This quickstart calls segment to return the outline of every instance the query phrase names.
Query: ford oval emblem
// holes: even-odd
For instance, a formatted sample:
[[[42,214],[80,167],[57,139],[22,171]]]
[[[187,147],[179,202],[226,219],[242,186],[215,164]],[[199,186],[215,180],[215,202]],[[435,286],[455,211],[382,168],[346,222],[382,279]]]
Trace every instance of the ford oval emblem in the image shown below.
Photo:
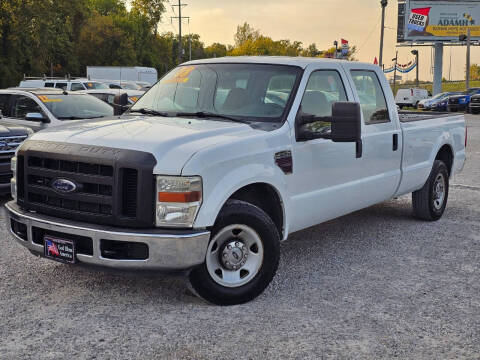
[[[67,179],[59,178],[57,179],[56,179],[51,183],[51,187],[55,190],[59,192],[65,193],[69,193],[74,191],[77,189],[77,185],[73,182]]]

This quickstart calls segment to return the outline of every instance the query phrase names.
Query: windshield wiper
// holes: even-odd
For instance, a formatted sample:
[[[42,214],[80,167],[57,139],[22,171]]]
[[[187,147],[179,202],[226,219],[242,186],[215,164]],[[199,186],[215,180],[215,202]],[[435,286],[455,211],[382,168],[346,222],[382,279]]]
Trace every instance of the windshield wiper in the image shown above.
[[[169,117],[170,115],[166,112],[157,111],[153,109],[146,108],[143,108],[139,109],[135,109],[128,112],[129,113],[138,113],[155,116]]]
[[[196,112],[180,112],[176,114],[175,115],[175,116],[182,117],[186,117],[211,118],[219,118],[241,123],[249,124],[247,121],[237,118],[226,115],[215,113],[209,112],[200,111]]]

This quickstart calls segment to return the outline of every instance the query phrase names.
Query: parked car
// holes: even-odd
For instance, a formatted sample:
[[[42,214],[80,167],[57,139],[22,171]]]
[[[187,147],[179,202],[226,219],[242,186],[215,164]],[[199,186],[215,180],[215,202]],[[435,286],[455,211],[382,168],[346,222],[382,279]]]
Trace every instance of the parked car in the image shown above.
[[[100,118],[114,115],[112,107],[108,105],[96,98],[83,92],[69,92],[57,89],[38,89],[12,88],[10,89],[0,90],[0,106],[3,116],[0,120],[0,124],[22,126],[30,128],[34,131],[38,131],[43,129],[62,124],[66,121],[73,120]]]
[[[141,91],[139,90],[143,87],[132,81],[125,81],[105,80],[97,80],[95,81],[101,82],[111,89],[121,89],[126,90]]]
[[[427,90],[419,88],[412,88],[408,89],[398,89],[395,99],[395,103],[402,109],[404,107],[417,107],[420,101],[428,98],[429,94]]]
[[[461,94],[461,92],[445,92],[438,94],[431,98],[420,101],[418,105],[418,109],[426,110],[441,111],[446,111],[448,102],[448,97],[456,95]]]
[[[478,95],[472,95],[471,98],[469,105],[469,112],[473,114],[479,114],[480,112],[480,94],[476,94]]]
[[[9,194],[11,190],[11,180],[13,173],[11,169],[11,160],[14,156],[15,152],[20,144],[30,135],[34,132],[31,129],[17,126],[0,126],[0,194],[2,195]],[[0,113],[0,120],[2,116]]]
[[[480,94],[480,88],[470,88],[464,93],[459,95],[451,96],[449,98],[447,109],[449,112],[466,111],[469,109],[469,104],[472,96],[478,94]]]
[[[77,123],[36,133],[21,146],[16,157],[15,200],[6,204],[9,225],[18,243],[39,255],[70,264],[79,263],[132,270],[186,270],[194,291],[209,302],[223,305],[244,303],[258,296],[270,283],[276,272],[280,257],[280,242],[295,232],[398,196],[413,193],[413,211],[417,218],[431,221],[441,219],[447,203],[450,178],[462,170],[465,161],[466,129],[463,115],[398,112],[390,86],[381,69],[377,65],[309,58],[261,57],[227,57],[188,62],[170,72],[121,117]],[[46,241],[65,245],[68,250],[61,256],[47,254]]]
[[[57,78],[26,78],[18,84],[20,88],[53,88],[62,89],[68,91],[79,91],[97,89],[108,89],[108,86],[98,81],[92,81],[88,79],[84,78],[69,79]]]

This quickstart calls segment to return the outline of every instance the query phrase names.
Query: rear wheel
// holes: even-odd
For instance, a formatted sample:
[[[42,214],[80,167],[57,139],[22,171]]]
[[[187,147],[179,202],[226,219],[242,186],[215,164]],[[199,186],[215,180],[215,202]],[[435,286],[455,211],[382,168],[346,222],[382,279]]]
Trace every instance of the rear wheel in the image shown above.
[[[423,188],[412,193],[412,203],[415,217],[424,220],[435,221],[441,218],[444,212],[448,200],[449,184],[449,176],[447,168],[443,161],[435,160],[432,170],[428,179]]]
[[[191,271],[189,277],[192,287],[199,296],[212,303],[219,305],[231,305],[244,303],[253,299],[263,292],[273,278],[278,267],[280,252],[280,237],[275,225],[268,215],[261,209],[244,201],[234,200],[229,200],[223,208],[216,222],[212,231],[211,241],[208,247],[205,262]]]

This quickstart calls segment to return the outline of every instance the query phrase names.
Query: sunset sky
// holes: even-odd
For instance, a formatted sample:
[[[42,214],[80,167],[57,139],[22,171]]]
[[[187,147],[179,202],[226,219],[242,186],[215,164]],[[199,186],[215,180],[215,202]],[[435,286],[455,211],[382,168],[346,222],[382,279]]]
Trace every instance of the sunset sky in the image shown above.
[[[357,58],[361,61],[370,62],[379,54],[380,25],[381,13],[380,0],[232,0],[184,0],[188,5],[183,8],[183,16],[190,16],[190,25],[184,19],[184,32],[199,33],[206,45],[216,42],[232,44],[237,25],[247,22],[254,27],[260,29],[261,33],[276,40],[287,39],[300,41],[305,45],[315,42],[321,50],[330,47],[335,39],[345,38],[358,48]],[[384,52],[384,62],[387,67],[396,53],[397,1],[390,0],[387,9]],[[450,58],[451,57],[451,79],[464,79],[466,48],[462,47],[444,47],[444,77],[449,78]],[[432,80],[431,58],[432,52],[430,47],[420,47],[420,79]],[[171,0],[167,5],[167,12],[160,27],[161,31],[178,31],[178,23],[170,24],[170,16],[175,16],[171,4],[176,4],[176,0]],[[406,63],[414,58],[409,49],[399,48],[399,63]],[[480,63],[480,48],[474,47],[472,51],[472,63]],[[407,77],[412,80],[415,76],[413,70]]]

